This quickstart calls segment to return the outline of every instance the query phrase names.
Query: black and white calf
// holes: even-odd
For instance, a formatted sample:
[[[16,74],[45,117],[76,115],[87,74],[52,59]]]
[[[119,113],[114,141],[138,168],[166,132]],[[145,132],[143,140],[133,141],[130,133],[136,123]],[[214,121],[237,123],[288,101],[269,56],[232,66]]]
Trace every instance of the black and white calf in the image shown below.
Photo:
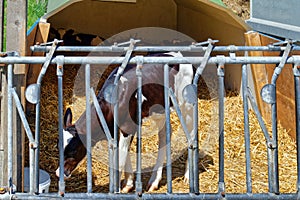
[[[148,183],[148,191],[156,190],[162,177],[163,164],[166,156],[165,122],[164,105],[164,64],[144,64],[142,69],[143,73],[142,96],[143,94],[142,111],[142,117],[152,117],[155,121],[159,130],[159,148],[157,160],[153,170],[152,175]],[[136,92],[137,86],[136,70],[134,65],[128,65],[125,70],[119,82],[119,128],[120,132],[119,145],[119,161],[120,171],[125,171],[125,184],[122,189],[122,192],[129,192],[133,187],[133,174],[130,159],[129,149],[132,138],[137,130],[136,120],[137,106]],[[64,173],[66,177],[70,176],[72,172],[78,164],[86,155],[86,151],[84,143],[86,131],[86,116],[84,112],[77,121],[72,125],[72,116],[70,110],[67,110],[65,118],[66,126],[64,132],[65,149],[64,152]],[[191,64],[182,64],[178,65],[169,65],[169,82],[175,94],[187,126],[190,133],[192,133],[193,119],[193,111],[192,105],[184,101],[182,93],[185,86],[192,83],[193,75],[193,69]],[[104,97],[104,89],[114,82],[115,76],[117,69],[115,69],[110,75],[99,92],[97,98],[106,121],[111,133],[113,133],[113,105],[106,101]],[[92,141],[98,141],[106,137],[99,124],[99,120],[93,105],[91,109],[92,120],[91,124],[92,136]],[[154,56],[167,56],[182,57],[181,53],[170,52],[170,53],[157,54]],[[188,165],[185,172],[185,182],[188,183]],[[59,168],[56,173],[59,177]]]

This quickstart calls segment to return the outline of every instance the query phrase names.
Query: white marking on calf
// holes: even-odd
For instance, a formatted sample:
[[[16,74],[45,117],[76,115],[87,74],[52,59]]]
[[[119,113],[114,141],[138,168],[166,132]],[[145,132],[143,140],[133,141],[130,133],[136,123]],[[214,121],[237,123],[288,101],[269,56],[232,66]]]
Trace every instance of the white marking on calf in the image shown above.
[[[68,145],[70,141],[73,137],[73,136],[70,132],[66,131],[63,129],[63,146],[64,148]]]

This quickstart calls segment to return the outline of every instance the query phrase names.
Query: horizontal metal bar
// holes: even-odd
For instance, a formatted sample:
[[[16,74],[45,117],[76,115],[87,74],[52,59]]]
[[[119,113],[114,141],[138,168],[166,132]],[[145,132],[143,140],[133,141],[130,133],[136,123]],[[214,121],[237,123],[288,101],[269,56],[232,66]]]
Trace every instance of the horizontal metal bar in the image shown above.
[[[216,64],[220,63],[229,64],[250,64],[248,63],[257,64],[277,64],[281,62],[282,57],[278,56],[260,57],[247,57],[241,56],[233,58],[224,56],[223,58],[217,57],[210,57],[207,64]],[[63,57],[64,63],[67,64],[120,64],[124,61],[124,57],[73,57]],[[199,64],[203,61],[204,57],[143,57],[142,63],[147,64],[158,63],[167,64]],[[46,61],[46,57],[6,57],[4,58],[0,58],[0,63],[7,64],[40,64]],[[292,56],[288,58],[286,63],[289,64],[300,63],[300,56]],[[128,63],[131,64],[136,64],[140,61],[138,57],[132,57]],[[57,64],[61,58],[56,57],[52,59],[51,64]]]
[[[280,200],[297,199],[298,195],[297,193],[285,194],[281,194],[277,195],[269,193],[256,194],[237,194],[239,193],[227,194],[225,192],[225,196],[220,196],[220,194],[212,193],[205,194],[201,193],[198,195],[190,193],[170,194],[164,193],[166,194],[149,194],[151,193],[144,194],[143,193],[141,197],[135,194],[120,194],[122,193],[117,194],[95,193],[66,193],[63,199],[112,199],[110,200],[117,199],[115,200],[124,199],[157,199],[188,199],[186,200],[195,199],[200,199],[213,200],[222,198],[226,199],[237,200],[244,199],[251,200],[249,199],[264,200]],[[61,196],[56,193],[42,193],[38,195],[31,195],[27,193],[17,193],[13,195],[0,195],[0,199],[27,199],[31,200],[38,199],[36,200],[45,199],[61,199]]]
[[[140,52],[158,52],[167,51],[165,52],[171,51],[194,52],[205,52],[208,47],[190,45],[188,46],[138,46],[133,49],[133,51]],[[112,45],[114,46],[61,46],[57,47],[56,51],[65,52],[123,52],[125,53],[129,47],[122,47]],[[240,46],[230,45],[228,46],[215,46],[213,50],[215,52],[224,52],[231,51],[229,52],[246,51],[284,51],[286,47],[268,45],[270,46]],[[49,52],[52,46],[42,46],[36,45],[30,47],[31,51],[36,52]],[[293,46],[293,50],[300,50],[300,46]]]

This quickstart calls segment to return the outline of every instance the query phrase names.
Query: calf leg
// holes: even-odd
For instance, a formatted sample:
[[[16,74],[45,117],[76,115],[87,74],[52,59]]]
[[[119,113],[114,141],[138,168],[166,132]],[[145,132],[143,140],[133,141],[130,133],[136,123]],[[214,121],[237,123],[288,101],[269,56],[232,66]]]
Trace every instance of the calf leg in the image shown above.
[[[166,136],[165,132],[166,130],[164,122],[164,120],[160,120],[162,121],[157,122],[157,124],[161,124],[161,126],[163,122],[163,126],[160,130],[159,128],[159,144],[158,155],[155,166],[154,166],[151,177],[148,183],[148,191],[150,192],[158,189],[159,183],[162,178],[162,175],[163,165],[166,155],[166,140],[165,136]],[[159,127],[160,129],[160,126]]]
[[[119,169],[120,173],[124,171],[125,177],[125,185],[122,189],[121,192],[127,193],[133,189],[133,172],[131,164],[130,156],[128,152],[129,152],[129,148],[132,141],[132,135],[124,136],[121,132],[120,136],[119,145]]]
[[[193,105],[188,103],[185,103],[180,106],[180,108],[182,113],[184,117],[185,121],[189,134],[192,139],[194,138],[193,129]],[[186,162],[186,167],[184,177],[184,183],[189,184],[189,168],[188,159]]]

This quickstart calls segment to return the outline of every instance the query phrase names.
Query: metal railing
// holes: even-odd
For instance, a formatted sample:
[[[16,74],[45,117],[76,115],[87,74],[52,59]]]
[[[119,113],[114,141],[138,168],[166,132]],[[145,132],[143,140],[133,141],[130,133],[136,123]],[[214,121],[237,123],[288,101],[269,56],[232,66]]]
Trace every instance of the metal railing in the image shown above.
[[[74,199],[90,198],[129,199],[135,198],[154,199],[171,199],[175,198],[188,199],[192,198],[199,199],[215,199],[219,198],[234,199],[294,199],[299,198],[300,184],[300,117],[300,56],[288,56],[291,51],[300,49],[288,42],[285,46],[264,46],[260,47],[242,46],[215,46],[213,40],[188,46],[142,47],[134,47],[136,40],[131,40],[128,47],[122,47],[117,45],[100,47],[57,47],[58,41],[54,41],[52,46],[34,46],[31,50],[47,52],[46,57],[29,57],[9,56],[0,58],[0,63],[7,64],[8,96],[8,154],[8,175],[9,179],[7,184],[10,189],[8,193],[0,195],[0,199],[9,197],[14,198],[46,199],[64,197]],[[198,66],[192,83],[189,87],[190,96],[195,96],[197,92],[197,83],[203,71],[208,64],[215,64],[217,68],[219,101],[219,181],[218,192],[209,194],[201,193],[199,189],[199,178],[198,160],[199,156],[198,133],[198,109],[197,98],[191,98],[185,99],[193,104],[194,113],[193,134],[193,139],[189,135],[173,91],[169,89],[165,89],[166,136],[167,144],[170,144],[171,131],[170,126],[170,98],[174,106],[187,138],[188,143],[189,181],[189,194],[178,194],[172,193],[172,176],[171,153],[170,145],[166,148],[167,154],[167,194],[142,194],[141,169],[141,105],[142,99],[141,94],[142,74],[141,65],[151,63],[159,63],[165,65],[164,76],[165,88],[169,88],[168,84],[168,65],[173,64],[193,64]],[[49,64],[56,64],[58,81],[59,139],[60,174],[63,174],[63,163],[64,159],[63,150],[63,69],[65,64],[80,64],[85,65],[85,77],[87,133],[87,193],[66,193],[64,177],[60,176],[58,193],[38,194],[39,176],[40,108],[40,84]],[[138,110],[137,155],[136,194],[119,194],[118,142],[112,138],[118,138],[118,122],[114,123],[114,133],[110,133],[96,97],[95,92],[90,86],[90,64],[120,64],[114,84],[118,86],[118,80],[128,64],[136,64],[137,88]],[[225,71],[223,67],[227,64],[240,64],[242,68],[242,96],[244,104],[244,128],[246,167],[246,179],[247,193],[241,194],[231,194],[225,192],[224,168],[224,79]],[[281,194],[279,190],[278,157],[276,94],[276,81],[285,64],[292,64],[295,84],[295,98],[297,149],[297,193]],[[14,185],[11,181],[12,173],[12,117],[13,101],[16,106],[23,123],[30,145],[30,193],[15,193],[12,189]],[[109,144],[109,167],[110,181],[108,194],[92,192],[91,128],[91,121],[90,100],[92,100]],[[268,152],[268,171],[269,193],[252,194],[252,184],[250,150],[250,138],[248,104],[249,100],[266,139]],[[43,64],[37,83],[30,86],[30,94],[26,95],[27,100],[36,105],[35,137],[31,132],[21,104],[13,86],[13,64]],[[247,76],[247,64],[277,64],[273,74],[271,84],[267,84],[262,90],[261,95],[263,100],[272,106],[272,137],[270,137],[253,95],[248,87]],[[204,56],[182,57],[154,57],[132,56],[132,51],[152,52],[175,51],[198,52],[204,52]],[[83,57],[53,56],[55,51],[74,52],[79,51],[98,52],[122,52],[126,55],[120,57],[106,56]],[[236,51],[283,51],[283,56],[257,57],[235,56]],[[229,52],[230,56],[211,56],[212,51],[217,52]],[[114,116],[116,120],[118,115],[118,104],[117,100],[114,104]]]

